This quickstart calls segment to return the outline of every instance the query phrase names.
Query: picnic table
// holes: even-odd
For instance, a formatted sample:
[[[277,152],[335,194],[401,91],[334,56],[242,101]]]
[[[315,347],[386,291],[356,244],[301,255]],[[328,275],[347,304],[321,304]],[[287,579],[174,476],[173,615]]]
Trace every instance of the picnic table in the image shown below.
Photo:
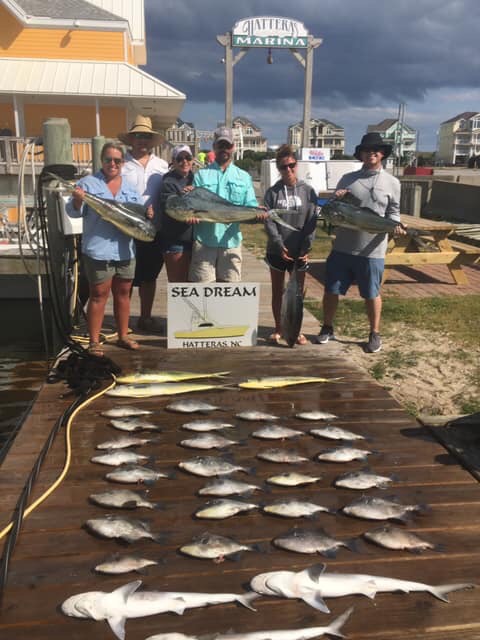
[[[417,237],[410,235],[392,236],[389,240],[385,261],[384,281],[388,276],[388,266],[408,266],[413,267],[427,265],[446,264],[456,284],[468,284],[468,279],[461,266],[474,264],[480,260],[480,247],[475,246],[453,240],[449,237],[456,230],[456,225],[445,221],[439,221],[402,214],[401,218],[403,223],[411,229],[417,230],[421,233],[420,242]]]

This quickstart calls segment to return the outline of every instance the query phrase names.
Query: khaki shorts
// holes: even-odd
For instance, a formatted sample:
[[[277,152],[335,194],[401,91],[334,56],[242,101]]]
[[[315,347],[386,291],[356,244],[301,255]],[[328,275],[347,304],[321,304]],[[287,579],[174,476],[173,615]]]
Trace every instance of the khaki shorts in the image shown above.
[[[239,282],[241,279],[241,270],[242,258],[241,247],[227,249],[207,246],[195,241],[193,244],[192,255],[189,273],[189,281],[194,282]]]
[[[81,259],[86,277],[89,283],[95,285],[110,280],[115,276],[121,279],[128,280],[133,280],[135,272],[135,259],[119,261],[114,261],[96,260],[83,254]]]

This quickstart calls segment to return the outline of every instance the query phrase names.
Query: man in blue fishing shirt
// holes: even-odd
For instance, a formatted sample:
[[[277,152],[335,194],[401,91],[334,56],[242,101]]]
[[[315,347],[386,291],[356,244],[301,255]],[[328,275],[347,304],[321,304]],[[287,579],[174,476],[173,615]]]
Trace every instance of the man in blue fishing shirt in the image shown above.
[[[200,222],[194,226],[194,241],[189,276],[191,282],[237,282],[241,280],[242,255],[241,250],[242,236],[238,222],[227,224],[222,223]],[[195,174],[194,187],[203,187],[226,199],[234,205],[258,207],[251,176],[233,163],[234,143],[232,129],[220,126],[214,133],[213,150],[215,154],[215,161],[206,168],[200,170]]]

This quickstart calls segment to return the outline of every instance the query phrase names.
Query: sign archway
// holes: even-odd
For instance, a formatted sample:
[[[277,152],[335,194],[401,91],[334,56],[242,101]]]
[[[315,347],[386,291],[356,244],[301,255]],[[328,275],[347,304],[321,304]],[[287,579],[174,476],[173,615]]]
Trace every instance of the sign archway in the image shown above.
[[[311,102],[314,49],[322,44],[322,38],[315,38],[309,34],[303,23],[290,18],[274,16],[258,16],[246,18],[237,22],[231,31],[217,37],[217,41],[225,48],[224,62],[225,66],[225,125],[231,128],[233,119],[233,68],[248,52],[250,48],[288,49],[305,71],[302,147],[309,148],[309,137],[311,113]],[[239,52],[234,56],[234,48],[240,48]],[[305,49],[305,57],[301,54],[301,49]]]

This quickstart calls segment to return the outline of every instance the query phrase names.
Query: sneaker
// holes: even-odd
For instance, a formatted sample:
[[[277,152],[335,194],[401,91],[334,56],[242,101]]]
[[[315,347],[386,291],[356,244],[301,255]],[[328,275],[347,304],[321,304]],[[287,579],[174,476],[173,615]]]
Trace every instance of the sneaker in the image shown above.
[[[368,353],[375,353],[381,350],[382,346],[381,338],[379,333],[372,331],[369,335],[368,341],[365,347],[365,351]]]
[[[156,319],[152,317],[145,318],[139,317],[137,324],[137,328],[144,331],[152,333],[162,333],[163,329],[162,324]]]
[[[334,330],[332,326],[326,325],[324,324],[321,328],[319,335],[316,337],[315,341],[319,344],[324,344],[331,340],[335,340]]]

